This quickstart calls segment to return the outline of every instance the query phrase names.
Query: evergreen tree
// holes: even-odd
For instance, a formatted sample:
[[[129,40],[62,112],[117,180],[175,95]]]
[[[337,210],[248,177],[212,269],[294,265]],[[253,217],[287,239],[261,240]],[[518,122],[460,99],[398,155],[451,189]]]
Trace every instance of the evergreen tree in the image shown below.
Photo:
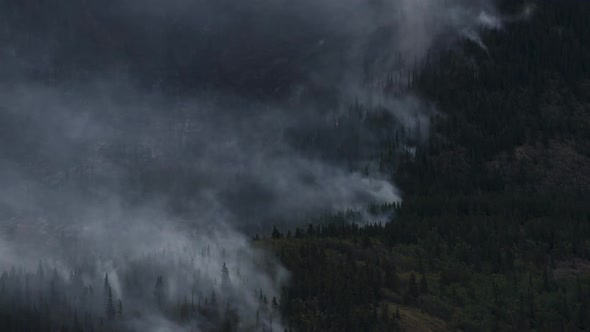
[[[163,277],[162,276],[158,276],[154,287],[154,297],[157,304],[157,305],[161,307],[164,303],[165,294]]]
[[[106,275],[105,273],[104,284],[104,289],[105,309],[105,313],[107,318],[110,319],[114,319],[115,317],[115,307],[114,305],[112,291],[107,273]]]
[[[224,261],[222,268],[222,273],[221,277],[222,287],[223,289],[227,290],[231,283],[228,269],[225,262]]]

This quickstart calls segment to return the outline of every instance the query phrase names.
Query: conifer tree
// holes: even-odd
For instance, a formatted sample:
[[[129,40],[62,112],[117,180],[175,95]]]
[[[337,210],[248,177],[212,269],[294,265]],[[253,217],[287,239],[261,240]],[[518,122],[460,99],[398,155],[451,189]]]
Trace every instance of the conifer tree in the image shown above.
[[[109,281],[108,274],[109,273],[105,274],[104,283],[104,291],[105,309],[105,313],[107,318],[110,319],[114,319],[115,315],[115,308],[113,300],[112,289]]]
[[[164,283],[163,278],[162,276],[158,276],[154,287],[154,295],[156,302],[158,306],[162,306],[164,301]]]

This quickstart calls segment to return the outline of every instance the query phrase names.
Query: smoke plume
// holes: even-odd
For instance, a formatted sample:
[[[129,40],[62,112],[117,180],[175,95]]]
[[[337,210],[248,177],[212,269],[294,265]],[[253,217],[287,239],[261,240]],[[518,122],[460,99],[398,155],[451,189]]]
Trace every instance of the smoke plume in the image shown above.
[[[266,327],[283,328],[271,298],[279,300],[289,275],[271,255],[249,243],[251,234],[268,232],[273,225],[291,225],[319,213],[366,209],[368,204],[387,204],[401,200],[401,194],[391,181],[389,170],[379,169],[375,162],[384,146],[403,134],[402,146],[409,149],[428,138],[429,117],[435,107],[411,93],[407,83],[425,58],[465,37],[486,49],[478,34],[481,29],[500,29],[506,19],[497,13],[491,1],[386,0],[302,1],[110,0],[16,1],[0,0],[0,138],[0,267],[16,266],[39,276],[38,291],[51,292],[43,285],[43,269],[54,269],[71,304],[104,318],[114,314],[117,300],[125,310],[115,327],[125,331],[210,330],[218,324],[230,324],[239,331]],[[171,308],[193,312],[188,320],[178,319]],[[89,289],[104,289],[104,296],[90,296]]]

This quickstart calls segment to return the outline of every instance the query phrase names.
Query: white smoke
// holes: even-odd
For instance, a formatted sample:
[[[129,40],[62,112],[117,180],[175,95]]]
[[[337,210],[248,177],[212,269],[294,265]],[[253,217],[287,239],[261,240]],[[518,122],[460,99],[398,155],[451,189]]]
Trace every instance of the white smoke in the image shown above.
[[[93,267],[84,276],[85,283],[100,287],[107,273],[115,298],[123,301],[131,314],[126,322],[132,331],[158,331],[207,330],[207,320],[197,318],[183,326],[168,317],[156,305],[131,290],[135,283],[151,292],[158,272],[166,277],[166,293],[180,301],[196,283],[203,298],[214,291],[237,308],[243,329],[251,327],[259,302],[254,290],[260,290],[279,299],[281,289],[288,281],[288,272],[268,253],[254,247],[240,229],[268,231],[273,221],[286,216],[296,220],[310,214],[364,208],[370,203],[384,204],[401,201],[401,194],[386,174],[376,171],[366,174],[345,165],[302,153],[293,147],[286,134],[290,129],[316,131],[326,119],[338,119],[353,103],[361,104],[369,110],[385,110],[399,126],[415,134],[419,142],[428,139],[430,118],[436,107],[403,89],[394,94],[379,85],[387,75],[399,75],[404,83],[427,55],[464,37],[488,51],[479,33],[482,29],[502,29],[504,22],[531,16],[532,5],[516,17],[502,17],[488,1],[387,0],[259,1],[145,1],[128,0],[115,2],[88,1],[89,10],[105,21],[113,20],[130,28],[107,39],[138,43],[133,60],[156,72],[163,61],[173,59],[175,64],[197,63],[194,79],[207,82],[227,73],[232,87],[243,80],[247,92],[266,72],[280,73],[270,81],[289,82],[272,90],[287,89],[287,97],[269,100],[255,96],[238,97],[221,87],[206,88],[190,95],[167,96],[165,85],[151,89],[136,85],[132,73],[121,74],[117,68],[133,67],[134,63],[108,68],[117,74],[90,74],[90,78],[62,84],[37,80],[22,73],[33,68],[44,68],[72,50],[59,51],[60,40],[39,41],[37,52],[27,53],[29,45],[19,40],[2,48],[10,49],[22,42],[24,48],[1,58],[11,65],[9,74],[0,80],[0,116],[17,126],[10,151],[0,162],[0,204],[3,210],[0,237],[0,264],[35,269],[40,259],[58,268],[65,277],[82,261],[91,261]],[[231,289],[222,289],[221,273],[224,262],[230,271]],[[168,190],[137,190],[148,179]],[[191,32],[175,45],[173,31]],[[357,163],[368,163],[371,155],[365,152]],[[276,318],[274,328],[283,329],[280,320]],[[112,26],[99,29],[108,35]],[[145,279],[136,274],[145,271]]]

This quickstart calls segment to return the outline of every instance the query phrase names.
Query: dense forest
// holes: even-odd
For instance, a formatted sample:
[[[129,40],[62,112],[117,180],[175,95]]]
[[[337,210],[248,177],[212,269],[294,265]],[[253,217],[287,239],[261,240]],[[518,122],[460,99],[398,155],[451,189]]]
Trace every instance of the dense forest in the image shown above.
[[[245,211],[241,203],[249,198],[235,193],[264,191],[247,180],[224,196],[233,213],[247,221],[238,227],[251,236],[244,245],[238,235],[217,242],[215,230],[177,242],[179,248],[160,248],[145,234],[150,251],[129,257],[75,257],[86,246],[65,227],[59,229],[59,241],[66,244],[77,263],[64,267],[59,260],[38,260],[32,270],[16,264],[2,266],[0,277],[0,331],[12,332],[153,331],[231,331],[590,331],[590,19],[590,2],[571,0],[556,1],[540,0],[528,4],[531,14],[522,16],[523,1],[503,1],[500,10],[507,19],[503,29],[482,29],[480,41],[465,37],[449,47],[433,49],[423,58],[400,70],[384,71],[370,79],[370,87],[386,95],[408,97],[412,102],[428,101],[431,111],[415,115],[416,119],[405,124],[383,108],[358,99],[326,121],[281,129],[294,152],[329,165],[341,165],[360,176],[383,175],[400,190],[402,200],[368,204],[366,210],[355,205],[336,213],[314,207],[302,214],[290,205],[272,208],[252,202]],[[203,195],[194,185],[197,181],[224,181],[225,172],[210,179],[189,170],[200,159],[198,116],[190,115],[180,105],[150,123],[141,113],[107,114],[138,126],[148,123],[134,144],[104,143],[94,152],[101,157],[74,160],[76,167],[64,168],[73,160],[64,160],[40,170],[27,152],[45,153],[45,145],[30,145],[5,153],[42,179],[44,218],[66,220],[76,218],[59,212],[62,202],[51,195],[56,191],[68,199],[80,192],[98,202],[113,185],[122,187],[118,192],[125,206],[166,194],[173,198],[163,204],[166,210],[190,215],[201,214],[188,197]],[[39,131],[17,116],[2,114],[2,141],[19,141],[20,129]],[[24,227],[20,221],[40,212],[28,212],[2,224],[0,235],[20,235]],[[110,180],[100,172],[101,162],[126,171],[124,179]],[[31,73],[51,82],[55,73],[37,72]],[[4,219],[17,213],[1,205]],[[63,75],[75,63],[59,63]],[[48,177],[51,166],[62,170]],[[311,122],[312,117],[303,116],[296,121]],[[179,81],[190,80],[190,70]],[[244,154],[256,154],[257,145]],[[155,149],[163,141],[173,143]],[[148,228],[146,234],[162,230]],[[240,131],[239,125],[226,131]],[[42,220],[35,227],[46,227]]]
[[[298,331],[445,331],[569,331],[590,329],[590,112],[590,28],[589,24],[590,4],[582,1],[539,1],[532,20],[511,22],[504,30],[484,33],[485,51],[466,42],[461,48],[430,56],[420,71],[410,73],[401,83],[434,101],[441,112],[430,117],[431,136],[412,153],[392,154],[400,149],[394,140],[382,150],[378,165],[391,170],[391,175],[404,191],[403,203],[371,207],[375,214],[386,212],[392,215],[388,221],[361,226],[357,225],[354,211],[309,220],[309,225],[292,230],[275,230],[259,243],[272,248],[294,275],[281,309],[290,326]],[[391,89],[397,82],[393,76],[384,89]]]

